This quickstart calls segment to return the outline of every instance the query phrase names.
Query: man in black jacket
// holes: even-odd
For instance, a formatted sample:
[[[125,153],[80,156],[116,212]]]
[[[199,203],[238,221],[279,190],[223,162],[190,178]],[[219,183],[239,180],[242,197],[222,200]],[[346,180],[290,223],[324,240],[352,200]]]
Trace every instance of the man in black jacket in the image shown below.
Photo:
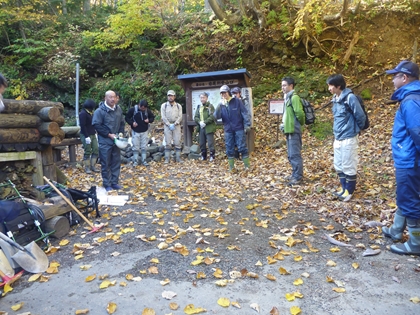
[[[149,124],[153,122],[155,117],[151,110],[148,108],[148,104],[146,100],[141,100],[138,105],[136,105],[128,111],[125,117],[125,121],[131,126],[133,132],[132,136],[133,150],[133,167],[138,165],[139,151],[140,149],[142,160],[142,164],[145,166],[149,166],[146,160],[146,147],[148,143],[148,132]]]

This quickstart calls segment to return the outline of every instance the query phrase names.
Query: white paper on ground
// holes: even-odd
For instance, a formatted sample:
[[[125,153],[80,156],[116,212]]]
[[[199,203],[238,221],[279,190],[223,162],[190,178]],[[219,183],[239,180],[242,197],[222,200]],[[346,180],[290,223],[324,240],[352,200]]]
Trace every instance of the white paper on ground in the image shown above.
[[[129,196],[127,195],[99,195],[98,197],[99,201],[99,205],[106,205],[121,206],[125,205],[128,200],[129,200]]]

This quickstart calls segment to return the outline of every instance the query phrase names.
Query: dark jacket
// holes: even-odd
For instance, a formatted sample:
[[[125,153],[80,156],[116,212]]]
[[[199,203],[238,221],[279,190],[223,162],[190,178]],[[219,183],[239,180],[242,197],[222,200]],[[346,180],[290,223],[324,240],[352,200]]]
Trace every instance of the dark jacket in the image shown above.
[[[355,137],[361,130],[364,125],[366,117],[360,104],[356,96],[352,92],[350,88],[345,88],[342,92],[338,98],[335,94],[332,100],[333,104],[332,110],[334,118],[333,130],[334,136],[336,140],[343,140]],[[349,113],[348,106],[353,113]],[[348,107],[343,103],[347,101]]]
[[[109,109],[103,102],[101,102],[98,109],[94,113],[92,123],[98,134],[98,142],[104,144],[113,145],[114,141],[108,137],[108,134],[115,134],[117,135],[124,132],[124,125],[125,125],[123,112],[120,106],[116,105],[114,110]]]
[[[416,156],[418,160],[418,166],[420,166],[420,81],[416,80],[397,89],[392,95],[391,99],[401,102],[395,116],[391,142],[394,164],[395,168],[413,168],[415,165]]]
[[[206,134],[214,133],[216,129],[216,124],[214,114],[215,110],[213,106],[213,105],[208,102],[207,103],[198,105],[196,109],[194,119],[198,127],[198,130],[200,130],[200,110],[204,105],[203,113],[204,123],[206,124],[205,129]]]
[[[241,130],[251,126],[248,111],[245,107],[240,99],[236,98],[232,98],[227,105],[223,105],[221,102],[217,107],[214,115],[217,120],[221,118],[224,125],[224,132],[233,132]]]
[[[148,107],[143,113],[139,108],[136,114],[134,115],[135,111],[135,107],[132,107],[127,113],[125,116],[125,121],[131,126],[132,130],[138,133],[146,132],[148,130],[149,124],[154,122],[155,117],[151,110]],[[138,123],[137,127],[133,127],[134,122]],[[149,123],[144,122],[145,118],[149,120]]]
[[[80,129],[81,128],[80,132],[85,136],[85,138],[96,134],[96,131],[92,124],[92,115],[84,109],[83,108],[79,114]]]

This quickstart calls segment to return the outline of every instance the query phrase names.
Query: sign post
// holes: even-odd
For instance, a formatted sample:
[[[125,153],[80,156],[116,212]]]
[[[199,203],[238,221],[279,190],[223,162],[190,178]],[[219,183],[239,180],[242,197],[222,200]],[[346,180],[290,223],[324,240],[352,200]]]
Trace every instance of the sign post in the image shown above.
[[[268,103],[268,108],[269,114],[277,115],[277,124],[276,141],[278,141],[279,136],[280,116],[281,115],[283,115],[284,111],[284,100],[282,99],[270,99]]]

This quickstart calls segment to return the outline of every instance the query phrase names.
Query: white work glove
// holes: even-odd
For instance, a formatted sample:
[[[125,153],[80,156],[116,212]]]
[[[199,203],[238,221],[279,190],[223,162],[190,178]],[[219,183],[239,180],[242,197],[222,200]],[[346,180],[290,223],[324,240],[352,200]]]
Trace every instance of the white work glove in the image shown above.
[[[169,128],[171,131],[175,130],[175,125],[174,124],[170,124],[169,127]]]
[[[119,133],[118,136],[118,138],[124,138],[124,137],[123,133]]]
[[[90,137],[86,137],[85,139],[85,143],[87,144],[91,144],[91,138]]]
[[[244,131],[247,135],[251,129],[251,127],[245,127],[244,130]]]
[[[204,121],[200,121],[200,123],[199,123],[201,128],[205,128],[206,124],[205,125]]]
[[[227,100],[223,98],[222,98],[221,102],[224,106],[225,105],[227,104]]]

